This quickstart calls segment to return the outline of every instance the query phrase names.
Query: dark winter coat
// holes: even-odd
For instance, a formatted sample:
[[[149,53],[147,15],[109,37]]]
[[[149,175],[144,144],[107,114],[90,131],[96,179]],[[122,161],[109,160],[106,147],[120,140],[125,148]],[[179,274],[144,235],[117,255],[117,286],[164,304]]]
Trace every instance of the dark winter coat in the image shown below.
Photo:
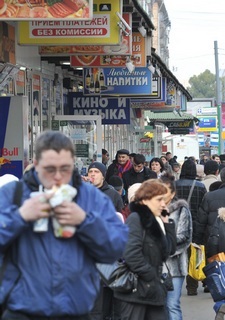
[[[98,189],[100,190],[108,196],[112,201],[116,210],[116,211],[121,212],[124,206],[123,203],[122,199],[119,193],[110,185],[105,181],[104,180],[103,186],[100,188]]]
[[[136,292],[126,293],[121,293],[115,292],[115,297],[123,301],[134,303],[160,306],[164,306],[166,302],[166,296],[167,292],[165,287],[160,280],[163,262],[166,261],[169,255],[174,253],[176,249],[176,245],[175,226],[173,221],[164,224],[166,232],[166,236],[163,232],[159,224],[154,216],[147,206],[138,204],[131,202],[130,207],[132,212],[127,218],[126,223],[129,227],[129,237],[124,254],[124,259],[131,270],[138,275],[138,287]]]
[[[218,215],[218,209],[222,207],[225,207],[225,184],[222,184],[218,190],[213,191],[206,193],[199,208],[199,209],[196,221],[196,228],[194,232],[193,239],[197,244],[206,244],[207,241],[213,225]]]
[[[109,181],[110,177],[114,175],[122,177],[122,175],[120,175],[118,167],[119,164],[118,163],[116,160],[113,160],[113,161],[109,166],[107,170],[105,179],[109,184]],[[132,166],[132,164],[130,160],[128,160],[125,165],[123,169],[123,173],[129,170]]]
[[[124,189],[126,193],[126,197],[125,201],[127,201],[127,191],[130,186],[136,183],[141,183],[149,179],[157,179],[157,174],[153,171],[146,167],[144,167],[142,172],[136,173],[133,167],[131,169],[125,172],[122,176],[123,181],[124,185]]]
[[[146,167],[144,167],[142,172],[135,172],[134,168],[132,166],[132,168],[124,173],[122,177],[124,184],[124,189],[127,191],[130,186],[136,183],[141,183],[149,179],[157,179],[157,174],[153,171]]]
[[[192,240],[192,219],[188,204],[185,200],[181,199],[182,200],[176,200],[171,203],[169,207],[170,218],[174,221],[175,225],[177,244],[176,253],[171,256],[167,259],[167,264],[172,276],[176,277],[185,276],[187,275],[188,267],[188,259],[187,250]]]
[[[207,192],[205,187],[203,183],[199,181],[196,180],[192,195],[190,201],[189,205],[192,216],[193,230],[194,233],[195,231],[195,223],[200,205],[205,194]],[[188,200],[189,193],[191,189],[192,184],[194,180],[195,179],[185,179],[181,178],[175,182],[176,184],[176,194],[179,199],[183,199]]]
[[[209,236],[206,248],[207,250],[207,258],[208,258],[216,254],[223,252],[225,252],[225,209],[224,207],[219,209],[219,213],[218,216],[215,221],[214,225],[212,226],[210,236]]]

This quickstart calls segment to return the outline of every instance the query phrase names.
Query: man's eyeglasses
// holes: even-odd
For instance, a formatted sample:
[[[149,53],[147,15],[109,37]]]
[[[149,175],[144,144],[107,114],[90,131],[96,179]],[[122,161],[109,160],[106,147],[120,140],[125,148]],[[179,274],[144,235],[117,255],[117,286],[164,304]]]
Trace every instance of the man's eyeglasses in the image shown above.
[[[63,166],[59,168],[53,167],[51,166],[42,168],[46,171],[47,175],[48,174],[53,176],[59,171],[61,175],[66,175],[72,172],[73,171],[73,167],[68,165],[64,166]]]

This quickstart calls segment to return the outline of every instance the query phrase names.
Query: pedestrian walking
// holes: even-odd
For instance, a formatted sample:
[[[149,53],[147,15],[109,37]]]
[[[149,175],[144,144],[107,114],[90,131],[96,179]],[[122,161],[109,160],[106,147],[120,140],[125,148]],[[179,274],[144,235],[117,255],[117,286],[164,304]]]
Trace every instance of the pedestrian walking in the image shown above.
[[[90,311],[98,294],[100,285],[100,279],[96,266],[96,262],[111,263],[122,256],[127,239],[127,228],[116,215],[114,207],[109,198],[92,185],[81,181],[81,178],[74,166],[74,147],[72,141],[62,133],[57,131],[45,131],[36,139],[34,167],[23,174],[22,180],[22,194],[20,206],[13,204],[14,194],[17,182],[8,183],[0,188],[0,219],[1,223],[0,234],[0,247],[1,253],[7,252],[9,257],[2,283],[3,292],[8,292],[5,302],[6,309],[3,315],[2,320],[23,319],[88,320]],[[73,230],[73,234],[63,236],[56,233],[53,221],[57,221],[61,229],[67,226]],[[36,227],[41,224],[39,219],[45,219],[45,229],[37,231]],[[75,196],[72,200],[63,200],[72,189]],[[35,196],[30,197],[31,193],[39,191]]]
[[[167,307],[169,316],[169,320],[182,320],[183,318],[180,299],[181,299],[182,288],[188,268],[188,257],[187,250],[189,247],[192,240],[192,219],[188,204],[185,200],[176,198],[176,194],[175,177],[167,173],[162,175],[160,179],[168,188],[168,192],[165,199],[165,202],[167,206],[167,213],[172,220],[174,221],[175,225],[176,235],[176,239],[177,245],[175,253],[167,259],[166,263],[169,269],[172,276],[174,291],[168,291],[167,298]]]
[[[142,320],[146,319],[151,320],[167,320],[166,300],[167,290],[161,280],[162,270],[162,263],[167,259],[169,255],[175,253],[176,243],[175,230],[173,221],[167,216],[162,218],[161,213],[165,206],[164,198],[167,192],[167,187],[157,179],[149,179],[142,183],[140,187],[135,192],[133,200],[130,204],[131,213],[127,218],[126,223],[129,227],[129,238],[123,256],[130,270],[138,276],[138,284],[136,292],[124,293],[115,292],[115,297],[121,300],[121,320]]]

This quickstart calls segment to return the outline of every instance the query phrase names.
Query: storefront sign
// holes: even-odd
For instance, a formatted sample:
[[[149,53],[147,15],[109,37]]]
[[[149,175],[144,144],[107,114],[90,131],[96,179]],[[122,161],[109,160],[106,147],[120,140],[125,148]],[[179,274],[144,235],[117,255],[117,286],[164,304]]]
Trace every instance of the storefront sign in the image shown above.
[[[164,121],[159,121],[161,122],[167,127],[169,132],[172,134],[188,134],[193,130],[193,126],[194,126],[193,120],[189,120],[173,121],[168,121],[162,120]]]
[[[79,20],[90,20],[93,15],[93,0],[35,0],[28,0],[26,1],[3,1],[4,5],[1,7],[1,11],[0,20],[38,20],[42,19],[47,20],[68,20],[68,19],[76,21]]]
[[[139,99],[132,98],[131,101],[131,106],[132,108],[151,109],[159,109],[166,106],[166,101],[165,103],[166,95],[166,89],[165,91],[166,84],[166,80],[165,78],[157,77],[153,77],[152,84],[152,93],[146,97]],[[156,80],[157,81],[157,85],[155,85]]]
[[[102,64],[100,56],[110,56],[111,59],[112,56],[116,57],[119,55],[132,55],[132,34],[128,35],[124,35],[122,40],[119,44],[115,45],[88,45],[56,46],[39,46],[39,54],[43,56],[53,55],[55,56],[60,55],[64,55],[73,56],[73,60],[71,62],[72,66],[80,67],[87,66],[101,66]],[[132,25],[132,18],[131,14],[123,14],[124,20],[130,25]],[[105,64],[105,66],[109,66],[109,64]],[[119,59],[114,58],[115,61]]]
[[[116,95],[125,95],[129,96],[140,95],[148,95],[151,93],[152,85],[152,75],[148,68],[136,68],[133,73],[129,72],[127,68],[106,68],[102,69],[94,68],[90,68],[88,69],[84,69],[84,87],[83,91],[85,95]]]
[[[19,22],[18,27],[19,25],[18,42],[19,44],[34,45],[70,45],[75,44],[75,47],[80,44],[85,45],[91,45],[93,44],[97,46],[103,44],[120,44],[120,29],[117,24],[119,20],[116,14],[117,11],[121,13],[121,6],[119,0],[112,2],[109,6],[109,10],[104,10],[103,4],[104,0],[95,0],[94,8],[95,8],[92,21],[77,21],[73,19],[56,21],[46,20],[42,20],[29,22],[27,21]],[[50,53],[54,52],[54,47],[52,48],[47,47],[46,50]],[[64,53],[64,48],[61,47],[62,53]]]
[[[80,93],[68,93],[68,103],[69,115],[102,115],[102,124],[130,124],[130,108],[129,99],[125,98],[109,98],[96,96],[92,96],[88,97],[84,96]]]
[[[204,131],[216,131],[218,130],[217,125],[217,117],[215,116],[211,116],[213,117],[198,117],[198,118],[200,121],[198,125],[197,131],[199,132]]]

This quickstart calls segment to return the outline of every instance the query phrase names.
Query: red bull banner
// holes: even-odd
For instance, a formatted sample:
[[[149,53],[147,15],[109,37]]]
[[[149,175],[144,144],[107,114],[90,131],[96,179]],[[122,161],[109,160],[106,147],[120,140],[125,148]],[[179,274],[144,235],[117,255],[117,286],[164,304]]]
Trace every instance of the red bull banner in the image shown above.
[[[16,96],[12,97],[0,97],[0,176],[7,174],[12,174],[20,178],[22,177],[23,171],[29,160],[28,142],[28,102],[27,97]]]

